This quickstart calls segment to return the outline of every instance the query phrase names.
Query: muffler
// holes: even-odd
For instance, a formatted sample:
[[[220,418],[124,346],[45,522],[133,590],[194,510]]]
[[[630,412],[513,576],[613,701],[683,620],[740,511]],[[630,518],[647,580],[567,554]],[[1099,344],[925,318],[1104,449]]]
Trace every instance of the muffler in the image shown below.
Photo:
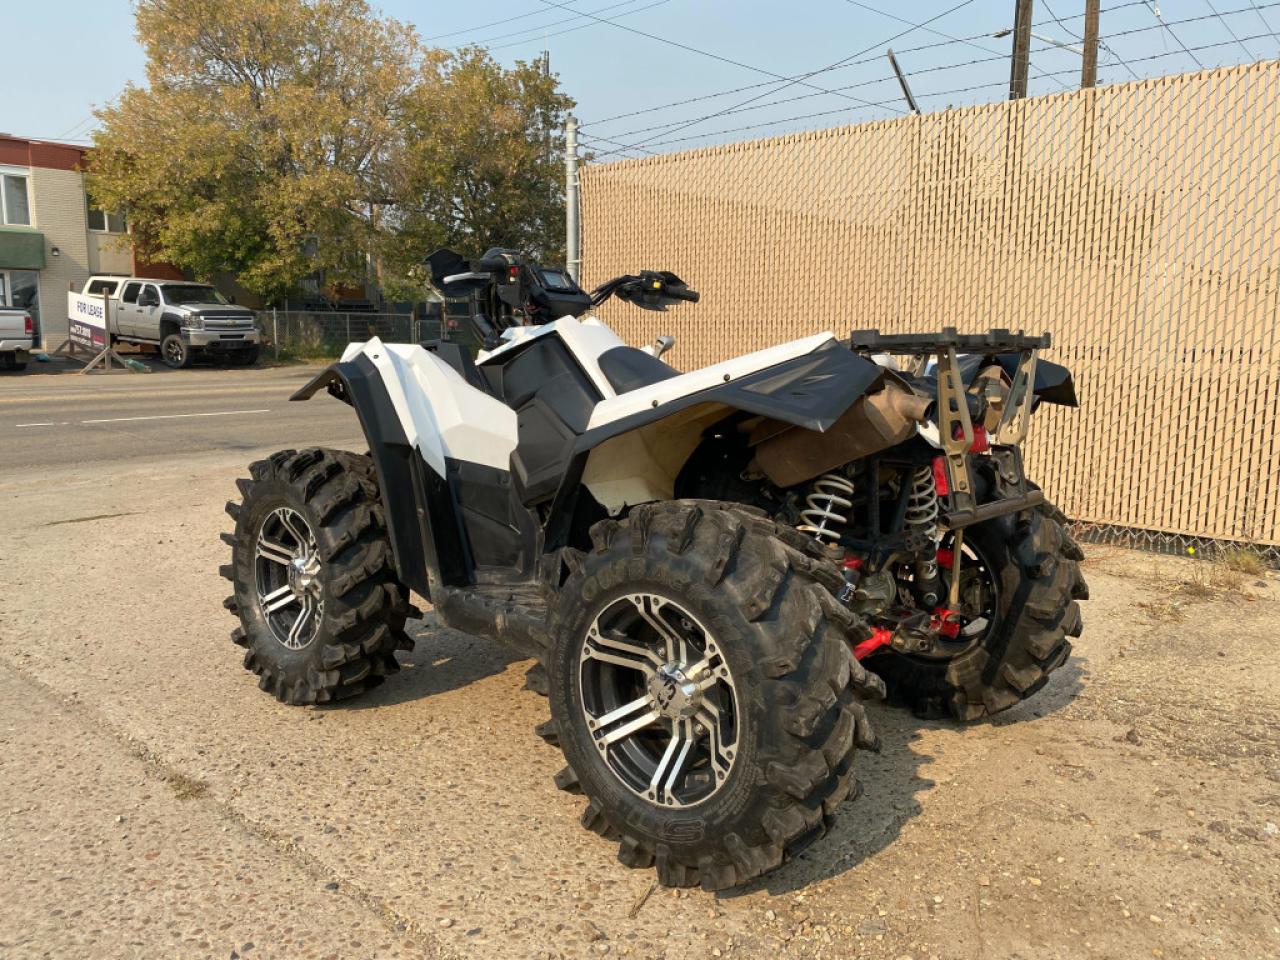
[[[777,421],[766,421],[753,430],[750,443],[755,447],[754,466],[778,487],[791,487],[850,462],[891,447],[908,439],[915,431],[917,424],[924,421],[933,402],[931,398],[916,395],[892,382],[886,382],[883,389],[860,398],[846,410],[828,430],[822,433],[799,427],[790,427],[779,432]]]

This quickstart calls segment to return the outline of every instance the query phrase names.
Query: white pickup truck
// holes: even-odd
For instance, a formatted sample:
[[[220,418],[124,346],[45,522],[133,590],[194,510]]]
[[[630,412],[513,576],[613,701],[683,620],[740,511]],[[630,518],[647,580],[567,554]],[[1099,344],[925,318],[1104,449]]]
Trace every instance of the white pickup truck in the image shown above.
[[[28,364],[33,343],[34,325],[32,316],[25,310],[0,308],[0,370],[17,371],[23,370]]]
[[[109,326],[112,341],[156,346],[163,362],[172,368],[188,367],[196,356],[205,356],[243,365],[253,364],[259,357],[260,339],[254,311],[229,303],[213,286],[194,282],[111,276],[94,276],[85,281],[82,294],[109,298]]]

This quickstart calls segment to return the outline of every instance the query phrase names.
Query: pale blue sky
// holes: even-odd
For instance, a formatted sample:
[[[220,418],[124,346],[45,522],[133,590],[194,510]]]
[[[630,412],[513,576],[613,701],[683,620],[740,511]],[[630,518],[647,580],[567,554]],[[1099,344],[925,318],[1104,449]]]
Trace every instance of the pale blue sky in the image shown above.
[[[1012,23],[1013,0],[804,0],[789,3],[721,0],[492,0],[485,4],[384,0],[377,5],[385,14],[414,23],[422,36],[438,44],[485,43],[505,62],[536,57],[545,43],[566,90],[578,100],[584,134],[664,151],[894,116],[905,108],[883,52],[893,46],[924,111],[1003,98],[1007,92],[1009,39],[989,36]],[[17,79],[0,98],[0,131],[39,138],[85,140],[92,134],[91,110],[115,98],[127,80],[141,81],[144,61],[133,36],[132,6],[125,0],[56,0],[10,4],[5,14],[5,76]],[[1280,0],[1102,0],[1102,35],[1109,48],[1100,56],[1100,82],[1108,83],[1211,66],[1280,57]],[[1079,56],[1033,40],[1031,94],[1048,93],[1078,84]],[[1035,33],[1067,44],[1082,30],[1083,0],[1035,0]],[[743,87],[739,92],[602,123],[615,115]],[[847,59],[847,64],[783,88],[771,75],[795,77]],[[621,25],[695,48],[723,61],[630,32]],[[617,25],[585,18],[578,11],[617,19]],[[812,87],[845,87],[841,94],[821,93]],[[895,18],[918,23],[938,17],[919,30]],[[593,141],[597,153],[612,149],[608,143]],[[732,116],[708,116],[737,107]]]

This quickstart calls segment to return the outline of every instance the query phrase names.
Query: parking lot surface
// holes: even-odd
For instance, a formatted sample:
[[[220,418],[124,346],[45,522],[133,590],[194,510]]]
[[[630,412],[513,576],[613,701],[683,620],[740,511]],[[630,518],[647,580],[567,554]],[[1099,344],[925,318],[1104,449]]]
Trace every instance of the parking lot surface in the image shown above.
[[[286,399],[315,370],[299,367],[124,377],[0,377],[0,565],[6,582],[0,622],[0,957],[661,957],[1078,958],[1246,958],[1280,956],[1280,586],[1272,573],[1243,575],[1208,564],[1094,546],[1085,567],[1093,593],[1076,656],[1035,699],[989,723],[966,728],[872,705],[884,751],[858,758],[864,796],[843,806],[833,832],[784,869],[726,896],[653,888],[653,873],[619,866],[614,846],[577,825],[583,801],[552,786],[561,756],[533,734],[546,702],[522,687],[526,665],[498,646],[422,620],[411,624],[418,648],[399,655],[405,670],[367,697],[339,708],[287,708],[260,692],[228,636],[234,621],[222,608],[225,504],[249,461],[278,448],[320,444],[363,449],[353,413],[325,396],[297,405]]]

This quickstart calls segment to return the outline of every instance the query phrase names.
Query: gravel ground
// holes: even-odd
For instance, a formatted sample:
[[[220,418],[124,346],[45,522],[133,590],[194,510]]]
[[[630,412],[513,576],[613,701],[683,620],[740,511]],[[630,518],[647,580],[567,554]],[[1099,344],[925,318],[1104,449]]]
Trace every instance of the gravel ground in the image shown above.
[[[1276,658],[1280,581],[1225,573],[1213,565],[1093,547],[1086,567],[1093,593],[1076,656],[1034,700],[992,722],[964,729],[873,706],[885,749],[859,761],[865,796],[844,806],[834,832],[789,867],[729,896],[652,888],[652,872],[625,870],[612,846],[577,825],[582,800],[553,789],[560,755],[533,735],[546,701],[521,689],[525,666],[496,645],[421,621],[403,672],[367,698],[342,708],[285,708],[258,691],[228,636],[233,620],[222,610],[223,506],[252,451],[237,450],[147,461],[10,473],[0,482],[6,524],[0,550],[6,588],[0,623],[0,957],[666,957],[1069,958],[1084,957],[1255,958],[1280,956],[1280,670]]]

